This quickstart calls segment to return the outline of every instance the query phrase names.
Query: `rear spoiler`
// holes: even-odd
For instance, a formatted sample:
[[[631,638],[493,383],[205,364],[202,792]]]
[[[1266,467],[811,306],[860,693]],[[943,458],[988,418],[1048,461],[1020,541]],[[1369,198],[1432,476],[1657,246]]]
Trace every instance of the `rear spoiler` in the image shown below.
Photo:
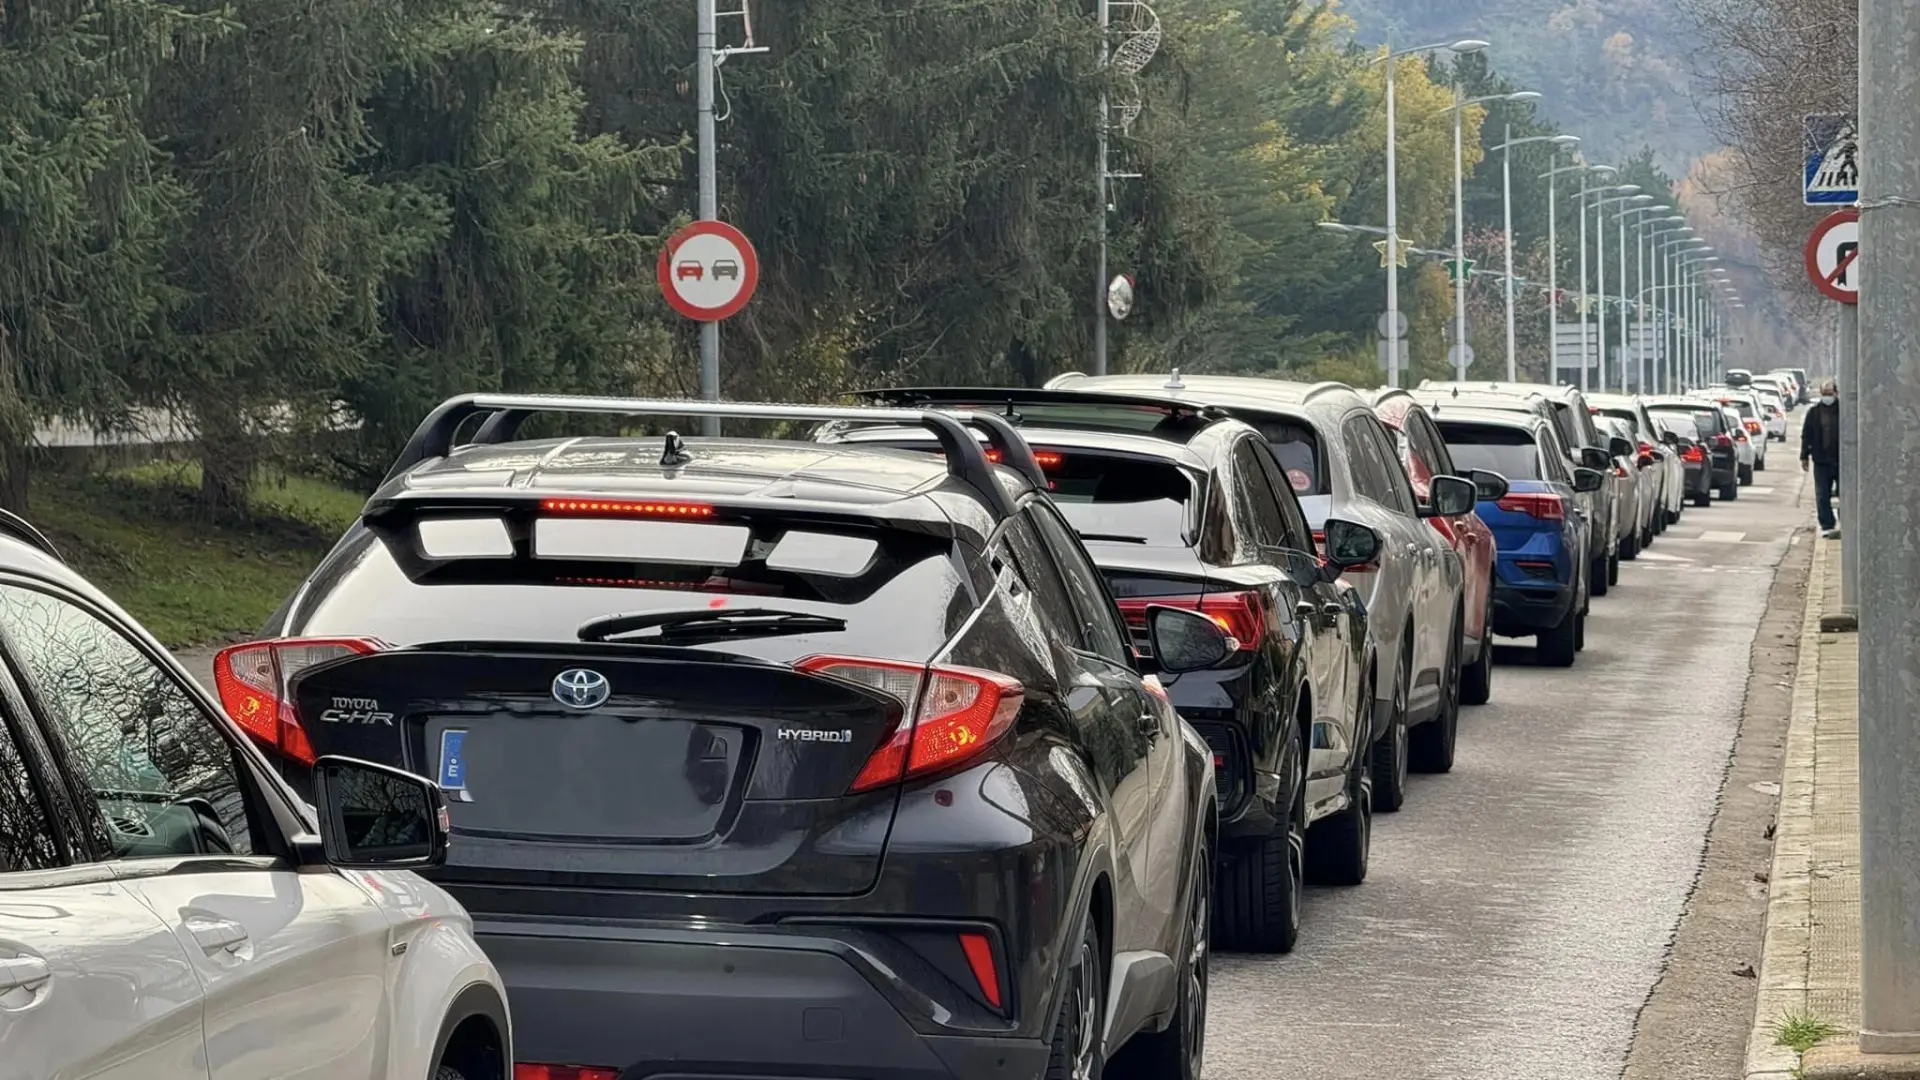
[[[391,481],[422,462],[450,455],[461,427],[475,417],[485,417],[468,445],[510,442],[527,419],[538,413],[789,420],[819,422],[846,421],[915,425],[930,431],[942,446],[950,473],[977,490],[998,518],[1015,514],[1014,502],[997,481],[992,460],[968,429],[981,430],[1002,461],[1043,491],[1047,480],[1029,446],[1007,419],[988,413],[923,409],[887,409],[786,404],[549,395],[469,394],[448,399],[421,422],[382,482]],[[664,462],[678,450],[679,436],[670,432]]]
[[[1221,420],[1229,418],[1227,410],[1211,405],[1203,405],[1169,396],[1093,391],[1081,392],[1053,389],[982,387],[892,387],[853,391],[848,394],[876,404],[911,408],[969,406],[980,409],[998,406],[1010,415],[1019,405],[1056,405],[1101,406],[1157,410],[1171,417],[1190,415],[1205,420]]]

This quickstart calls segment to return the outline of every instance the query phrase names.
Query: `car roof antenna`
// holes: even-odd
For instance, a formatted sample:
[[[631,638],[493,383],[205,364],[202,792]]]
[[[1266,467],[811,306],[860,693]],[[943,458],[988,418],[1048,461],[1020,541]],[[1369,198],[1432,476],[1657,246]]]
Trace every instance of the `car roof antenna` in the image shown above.
[[[663,449],[659,464],[663,468],[672,468],[682,466],[692,461],[692,456],[688,451],[682,438],[676,430],[666,432],[663,442]]]
[[[1179,367],[1172,368],[1168,379],[1162,388],[1169,390],[1180,390],[1185,388],[1181,378]]]

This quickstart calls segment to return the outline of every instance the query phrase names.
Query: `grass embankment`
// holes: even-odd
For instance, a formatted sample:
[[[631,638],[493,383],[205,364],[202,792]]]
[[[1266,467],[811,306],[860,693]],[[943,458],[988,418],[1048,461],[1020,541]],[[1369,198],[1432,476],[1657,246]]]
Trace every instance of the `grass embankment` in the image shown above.
[[[148,627],[164,643],[175,648],[222,643],[254,633],[355,518],[365,498],[325,483],[296,476],[265,474],[254,485],[245,521],[214,519],[197,501],[200,470],[190,463],[160,462],[86,475],[46,473],[36,478],[28,517],[50,537],[70,563]]]

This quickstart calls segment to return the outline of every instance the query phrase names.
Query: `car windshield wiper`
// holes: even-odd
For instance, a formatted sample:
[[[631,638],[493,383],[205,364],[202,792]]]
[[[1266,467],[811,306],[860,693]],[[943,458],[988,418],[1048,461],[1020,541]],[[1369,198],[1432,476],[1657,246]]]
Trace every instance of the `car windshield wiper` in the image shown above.
[[[578,627],[577,636],[580,641],[603,642],[649,630],[657,631],[658,639],[679,641],[776,636],[786,634],[841,631],[845,629],[847,621],[836,617],[763,608],[709,609],[610,615],[589,621]]]
[[[1076,534],[1084,541],[1093,542],[1106,542],[1125,543],[1145,545],[1149,542],[1145,537],[1126,535],[1089,532],[1080,532],[1076,530]]]

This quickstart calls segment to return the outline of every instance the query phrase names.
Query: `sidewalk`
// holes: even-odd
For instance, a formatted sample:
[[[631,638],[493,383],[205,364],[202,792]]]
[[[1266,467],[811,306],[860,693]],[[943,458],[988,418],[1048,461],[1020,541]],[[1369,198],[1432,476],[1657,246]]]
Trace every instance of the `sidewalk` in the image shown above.
[[[1787,735],[1756,1010],[1744,1071],[1747,1080],[1787,1080],[1800,1075],[1800,1052],[1779,1044],[1783,1023],[1799,1034],[1816,1034],[1823,1025],[1833,1030],[1826,1042],[1837,1046],[1855,1039],[1859,1023],[1859,824],[1857,694],[1857,634],[1821,632],[1820,616],[1838,613],[1840,601],[1840,544],[1814,535],[1815,553],[1807,592],[1792,710]]]

